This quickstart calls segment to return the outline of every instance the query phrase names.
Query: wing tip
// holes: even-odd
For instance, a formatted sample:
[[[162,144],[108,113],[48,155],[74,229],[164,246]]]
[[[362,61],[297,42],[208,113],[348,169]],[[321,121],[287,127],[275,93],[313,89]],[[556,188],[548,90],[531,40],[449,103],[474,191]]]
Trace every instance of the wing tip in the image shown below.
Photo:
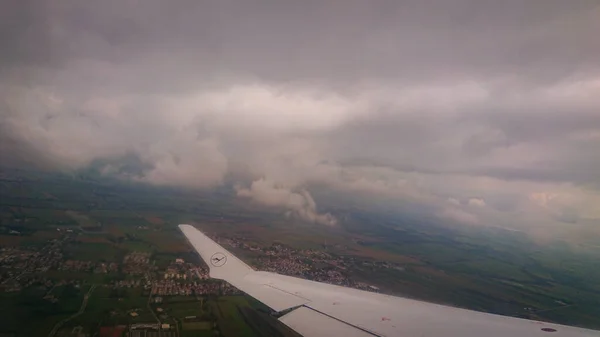
[[[178,226],[184,235],[209,268],[210,276],[214,278],[223,279],[228,281],[233,280],[254,270],[245,263],[205,234],[193,226],[188,224],[179,224]],[[219,256],[214,255],[224,256],[219,259]]]

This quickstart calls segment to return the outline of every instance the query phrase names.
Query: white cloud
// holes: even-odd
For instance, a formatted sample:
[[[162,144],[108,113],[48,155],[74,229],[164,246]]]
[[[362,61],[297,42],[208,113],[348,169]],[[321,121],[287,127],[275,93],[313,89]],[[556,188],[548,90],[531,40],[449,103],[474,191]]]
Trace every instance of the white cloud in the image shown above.
[[[470,198],[468,202],[468,204],[469,206],[484,207],[486,206],[486,204],[484,200],[480,198]]]
[[[213,187],[222,183],[227,170],[227,159],[219,152],[217,142],[211,138],[206,140],[191,140],[181,144],[177,145],[180,140],[175,140],[172,148],[166,151],[156,150],[151,150],[147,157],[143,159],[153,163],[153,166],[140,180],[159,185],[167,185],[188,188],[204,188]]]
[[[534,192],[530,194],[529,195],[529,199],[533,202],[542,207],[547,208],[549,207],[549,203],[553,200],[560,196],[556,193],[544,192]]]
[[[232,122],[250,129],[257,128],[268,130],[272,132],[327,129],[338,125],[349,115],[362,109],[360,102],[348,99],[334,93],[317,93],[307,89],[286,90],[262,84],[243,86],[234,86],[226,89],[198,93],[184,101],[180,101],[176,104],[186,105],[191,111],[205,111],[220,124],[230,125]]]
[[[251,183],[250,188],[237,187],[237,196],[242,197],[249,198],[254,201],[267,206],[274,207],[282,207],[287,209],[304,220],[309,222],[332,226],[336,225],[337,221],[335,217],[328,213],[318,213],[316,204],[313,198],[306,190],[302,189],[296,192],[285,186],[263,179],[259,179]]]
[[[569,222],[573,219],[583,218],[584,219],[596,221],[600,220],[600,195],[591,191],[584,189],[565,186],[552,192],[546,191],[539,191],[530,193],[528,197],[531,202],[547,213],[559,219],[572,219]]]
[[[454,198],[448,198],[447,201],[449,203],[456,206],[460,206],[460,204],[461,204],[459,200]]]

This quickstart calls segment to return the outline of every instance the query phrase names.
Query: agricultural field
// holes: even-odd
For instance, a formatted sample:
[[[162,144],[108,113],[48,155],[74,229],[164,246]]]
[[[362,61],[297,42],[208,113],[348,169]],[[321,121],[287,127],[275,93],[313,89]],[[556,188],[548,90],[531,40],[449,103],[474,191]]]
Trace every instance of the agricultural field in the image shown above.
[[[66,258],[71,259],[99,262],[117,262],[122,260],[123,252],[113,245],[109,243],[86,242],[76,241],[71,243],[64,248],[64,251]]]
[[[121,324],[142,323],[155,321],[153,314],[147,307],[147,296],[142,295],[142,289],[137,288],[125,289],[117,291],[106,287],[98,286],[93,292],[89,298],[87,307],[84,313],[76,318],[71,320],[65,328],[71,328],[77,326],[82,326],[87,328],[92,331],[102,325],[112,326]]]
[[[23,291],[20,293],[0,294],[0,317],[2,317],[2,332],[15,332],[19,336],[37,336],[47,334],[56,323],[70,316],[78,310],[84,295],[90,287],[78,287],[68,286],[53,289],[52,294],[60,299],[57,303],[53,303],[43,299],[47,292],[39,287],[32,287]]]
[[[253,301],[245,296],[223,296],[209,303],[212,312],[216,317],[217,324],[222,335],[226,337],[241,336],[249,337],[262,336],[274,336],[299,337],[299,335],[290,329],[280,323],[273,317],[260,311],[254,310],[257,308],[252,306]]]

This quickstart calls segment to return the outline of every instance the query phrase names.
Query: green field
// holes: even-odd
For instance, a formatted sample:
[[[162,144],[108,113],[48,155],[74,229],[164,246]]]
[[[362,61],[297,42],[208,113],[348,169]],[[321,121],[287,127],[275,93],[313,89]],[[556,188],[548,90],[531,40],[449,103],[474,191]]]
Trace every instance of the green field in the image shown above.
[[[142,290],[137,288],[113,290],[101,286],[96,288],[89,300],[88,305],[84,313],[80,316],[70,321],[67,326],[71,327],[80,325],[88,328],[90,332],[101,325],[112,325],[123,324],[156,322],[153,315],[147,308],[147,296],[142,295]],[[137,313],[136,317],[129,315],[133,310]]]
[[[185,330],[180,332],[180,336],[183,337],[212,337],[217,336],[213,330]]]
[[[183,330],[211,330],[212,328],[212,322],[208,321],[196,321],[194,322],[186,322],[182,323],[182,326]]]
[[[34,287],[28,288],[20,293],[0,293],[0,316],[3,324],[0,327],[0,333],[14,333],[18,336],[38,336],[47,334],[56,323],[76,312],[79,308],[83,299],[83,295],[90,288],[86,287],[77,288],[69,286],[54,289],[53,294],[60,300],[56,303],[52,303],[42,298],[47,292],[40,287]]]
[[[65,247],[64,252],[67,258],[77,260],[100,262],[118,262],[122,260],[123,252],[113,245],[104,243],[82,242],[74,242]]]
[[[142,241],[126,241],[120,244],[119,243],[119,248],[128,251],[147,252],[151,252],[155,251],[155,247],[149,243]]]
[[[199,301],[192,297],[186,297],[185,301],[171,302],[167,302],[156,306],[163,308],[168,315],[176,318],[182,320],[186,317],[191,316],[204,317],[208,317],[209,311],[207,307],[206,301]]]
[[[245,322],[243,317],[240,313],[238,308],[249,305],[244,297],[222,297],[210,303],[213,312],[216,316],[219,329],[224,337],[232,337],[236,336],[245,337],[253,337],[257,335]]]

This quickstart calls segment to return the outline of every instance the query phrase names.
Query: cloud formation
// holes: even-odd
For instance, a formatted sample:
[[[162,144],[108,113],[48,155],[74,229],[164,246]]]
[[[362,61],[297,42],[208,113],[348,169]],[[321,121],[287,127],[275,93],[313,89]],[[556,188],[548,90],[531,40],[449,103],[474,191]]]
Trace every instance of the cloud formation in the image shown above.
[[[27,165],[72,170],[98,165],[103,173],[150,183],[190,188],[210,188],[227,182],[239,186],[238,195],[266,205],[286,209],[304,220],[330,225],[336,222],[335,216],[321,213],[310,192],[327,188],[335,200],[354,199],[369,204],[407,205],[451,222],[522,227],[584,223],[600,228],[600,67],[599,56],[600,7],[595,0],[527,2],[517,1],[385,1],[367,5],[359,1],[282,4],[235,2],[207,3],[147,1],[142,8],[134,1],[105,1],[90,3],[53,0],[42,3],[31,1],[12,2],[0,15],[5,28],[0,35],[0,153],[3,165]]]
[[[328,213],[321,214],[317,212],[317,206],[313,198],[306,190],[302,189],[297,192],[295,192],[284,186],[275,184],[264,179],[253,181],[248,189],[240,187],[236,188],[238,196],[252,199],[252,200],[271,207],[284,207],[290,210],[286,215],[297,215],[302,219],[314,223],[332,226],[336,225],[337,221],[335,217]]]
[[[449,220],[464,224],[473,225],[479,224],[478,218],[474,215],[458,208],[450,207],[446,207],[438,214],[442,219]]]
[[[483,199],[479,198],[471,198],[470,200],[469,198],[468,205],[470,206],[481,207],[485,207],[486,205],[485,201]]]

